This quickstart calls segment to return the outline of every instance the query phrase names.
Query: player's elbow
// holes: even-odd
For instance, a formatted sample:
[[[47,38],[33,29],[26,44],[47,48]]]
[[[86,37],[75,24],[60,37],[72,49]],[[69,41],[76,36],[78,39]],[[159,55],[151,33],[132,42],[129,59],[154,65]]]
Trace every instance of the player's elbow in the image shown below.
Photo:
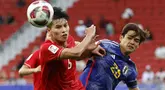
[[[18,72],[19,76],[22,76],[20,77],[24,76],[23,70],[21,68]]]

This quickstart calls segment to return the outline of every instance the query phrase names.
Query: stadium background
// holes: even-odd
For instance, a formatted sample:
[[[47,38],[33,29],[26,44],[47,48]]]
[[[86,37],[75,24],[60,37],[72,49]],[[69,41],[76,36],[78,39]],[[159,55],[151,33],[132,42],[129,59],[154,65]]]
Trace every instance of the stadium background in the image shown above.
[[[129,7],[134,11],[134,16],[128,22],[142,23],[143,27],[149,29],[153,36],[153,40],[144,43],[136,52],[131,55],[134,62],[136,63],[138,71],[138,79],[140,86],[141,90],[165,90],[165,89],[159,89],[161,85],[151,84],[141,84],[141,76],[144,70],[146,65],[151,65],[153,71],[155,72],[159,71],[159,69],[165,65],[165,61],[156,59],[154,53],[156,48],[161,44],[165,44],[164,37],[165,33],[164,29],[165,23],[164,24],[165,16],[165,0],[50,0],[49,2],[54,6],[58,6],[62,8],[67,11],[70,16],[70,22],[69,20],[70,28],[70,34],[74,36],[76,40],[82,40],[76,34],[74,29],[77,24],[78,20],[85,20],[89,16],[93,19],[94,24],[98,25],[100,15],[104,15],[105,19],[110,20],[114,22],[115,32],[114,36],[107,36],[105,30],[101,29],[102,28],[97,28],[97,32],[100,36],[99,39],[107,38],[113,40],[119,41],[118,39],[121,29],[125,23],[121,18],[121,15],[124,10]],[[15,77],[14,78],[18,79],[19,78],[17,70],[18,64],[25,58],[30,55],[32,51],[36,49],[44,41],[45,33],[45,28],[37,28],[30,25],[27,21],[26,14],[26,10],[29,4],[35,0],[0,0],[0,16],[2,16],[4,20],[0,25],[0,37],[1,41],[0,48],[0,70],[1,74],[5,73],[7,79],[0,79],[0,90],[32,90],[33,86],[32,85],[32,75],[26,76],[24,78],[28,84],[24,85],[18,85],[16,84],[12,85],[3,83],[8,79]],[[115,90],[127,90],[125,85],[121,84]],[[13,16],[14,20],[7,18]]]

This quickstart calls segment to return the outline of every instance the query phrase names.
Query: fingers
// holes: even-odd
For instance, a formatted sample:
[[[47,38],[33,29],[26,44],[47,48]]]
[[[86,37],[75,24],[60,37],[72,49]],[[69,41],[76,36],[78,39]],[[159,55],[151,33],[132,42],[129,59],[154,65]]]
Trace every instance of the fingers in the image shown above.
[[[94,40],[96,40],[99,36],[100,35],[95,35],[93,39]]]
[[[98,52],[96,52],[97,55],[103,57],[104,55]]]
[[[97,53],[98,55],[104,57],[102,56],[106,55],[106,53],[105,49],[100,46],[97,47],[99,47],[99,49]],[[99,42],[98,42],[98,45],[101,43]]]
[[[99,51],[103,56],[106,55],[106,52],[104,48],[103,50],[102,46]]]
[[[96,26],[94,25],[89,26],[91,27],[86,28],[85,33],[86,35],[90,35],[94,37],[96,32]]]
[[[107,54],[106,53],[106,52],[104,48],[102,48],[99,44],[101,43],[99,42],[96,44],[94,44],[98,46],[97,47],[96,49],[92,51],[92,53],[102,57]]]
[[[39,65],[38,68],[41,68],[41,65]]]
[[[88,28],[92,28],[96,26],[93,24]]]
[[[40,64],[37,68],[37,71],[41,71],[41,66]]]
[[[102,42],[98,41],[94,43],[97,45],[101,45],[99,44]]]

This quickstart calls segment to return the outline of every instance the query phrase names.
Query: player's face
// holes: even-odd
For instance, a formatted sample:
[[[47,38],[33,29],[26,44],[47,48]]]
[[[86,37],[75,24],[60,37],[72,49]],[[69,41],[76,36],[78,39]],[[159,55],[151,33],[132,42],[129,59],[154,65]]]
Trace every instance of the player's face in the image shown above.
[[[121,50],[123,54],[127,55],[131,53],[136,50],[139,46],[140,40],[140,36],[135,36],[136,34],[136,32],[132,30],[131,30],[129,31],[128,31],[126,35],[123,37],[122,35],[120,38],[120,44]]]
[[[52,29],[47,31],[50,32],[51,39],[54,41],[61,43],[65,42],[67,40],[69,33],[69,28],[68,21],[67,20],[62,18],[63,19],[59,19],[53,20],[53,23],[51,27],[51,28]]]

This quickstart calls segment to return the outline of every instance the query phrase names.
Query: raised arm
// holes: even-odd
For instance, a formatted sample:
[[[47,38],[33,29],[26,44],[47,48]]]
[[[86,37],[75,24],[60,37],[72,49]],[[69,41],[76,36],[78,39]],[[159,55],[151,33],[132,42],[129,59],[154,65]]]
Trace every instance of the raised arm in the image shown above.
[[[96,28],[93,24],[92,26],[86,29],[86,36],[81,43],[72,48],[65,48],[61,53],[60,57],[61,61],[63,59],[69,59],[67,58],[72,59],[79,59],[84,51],[86,50],[88,46],[92,41],[95,37],[96,29]]]
[[[82,54],[80,59],[84,58],[88,58],[92,56],[92,55],[96,55],[101,56],[101,57],[105,55],[106,53],[105,49],[103,48],[99,45],[100,43],[98,40],[97,43],[94,39],[92,43],[89,44],[91,45],[88,45],[87,49],[82,53],[84,54]],[[76,41],[75,42],[76,45],[80,44],[80,42]]]

